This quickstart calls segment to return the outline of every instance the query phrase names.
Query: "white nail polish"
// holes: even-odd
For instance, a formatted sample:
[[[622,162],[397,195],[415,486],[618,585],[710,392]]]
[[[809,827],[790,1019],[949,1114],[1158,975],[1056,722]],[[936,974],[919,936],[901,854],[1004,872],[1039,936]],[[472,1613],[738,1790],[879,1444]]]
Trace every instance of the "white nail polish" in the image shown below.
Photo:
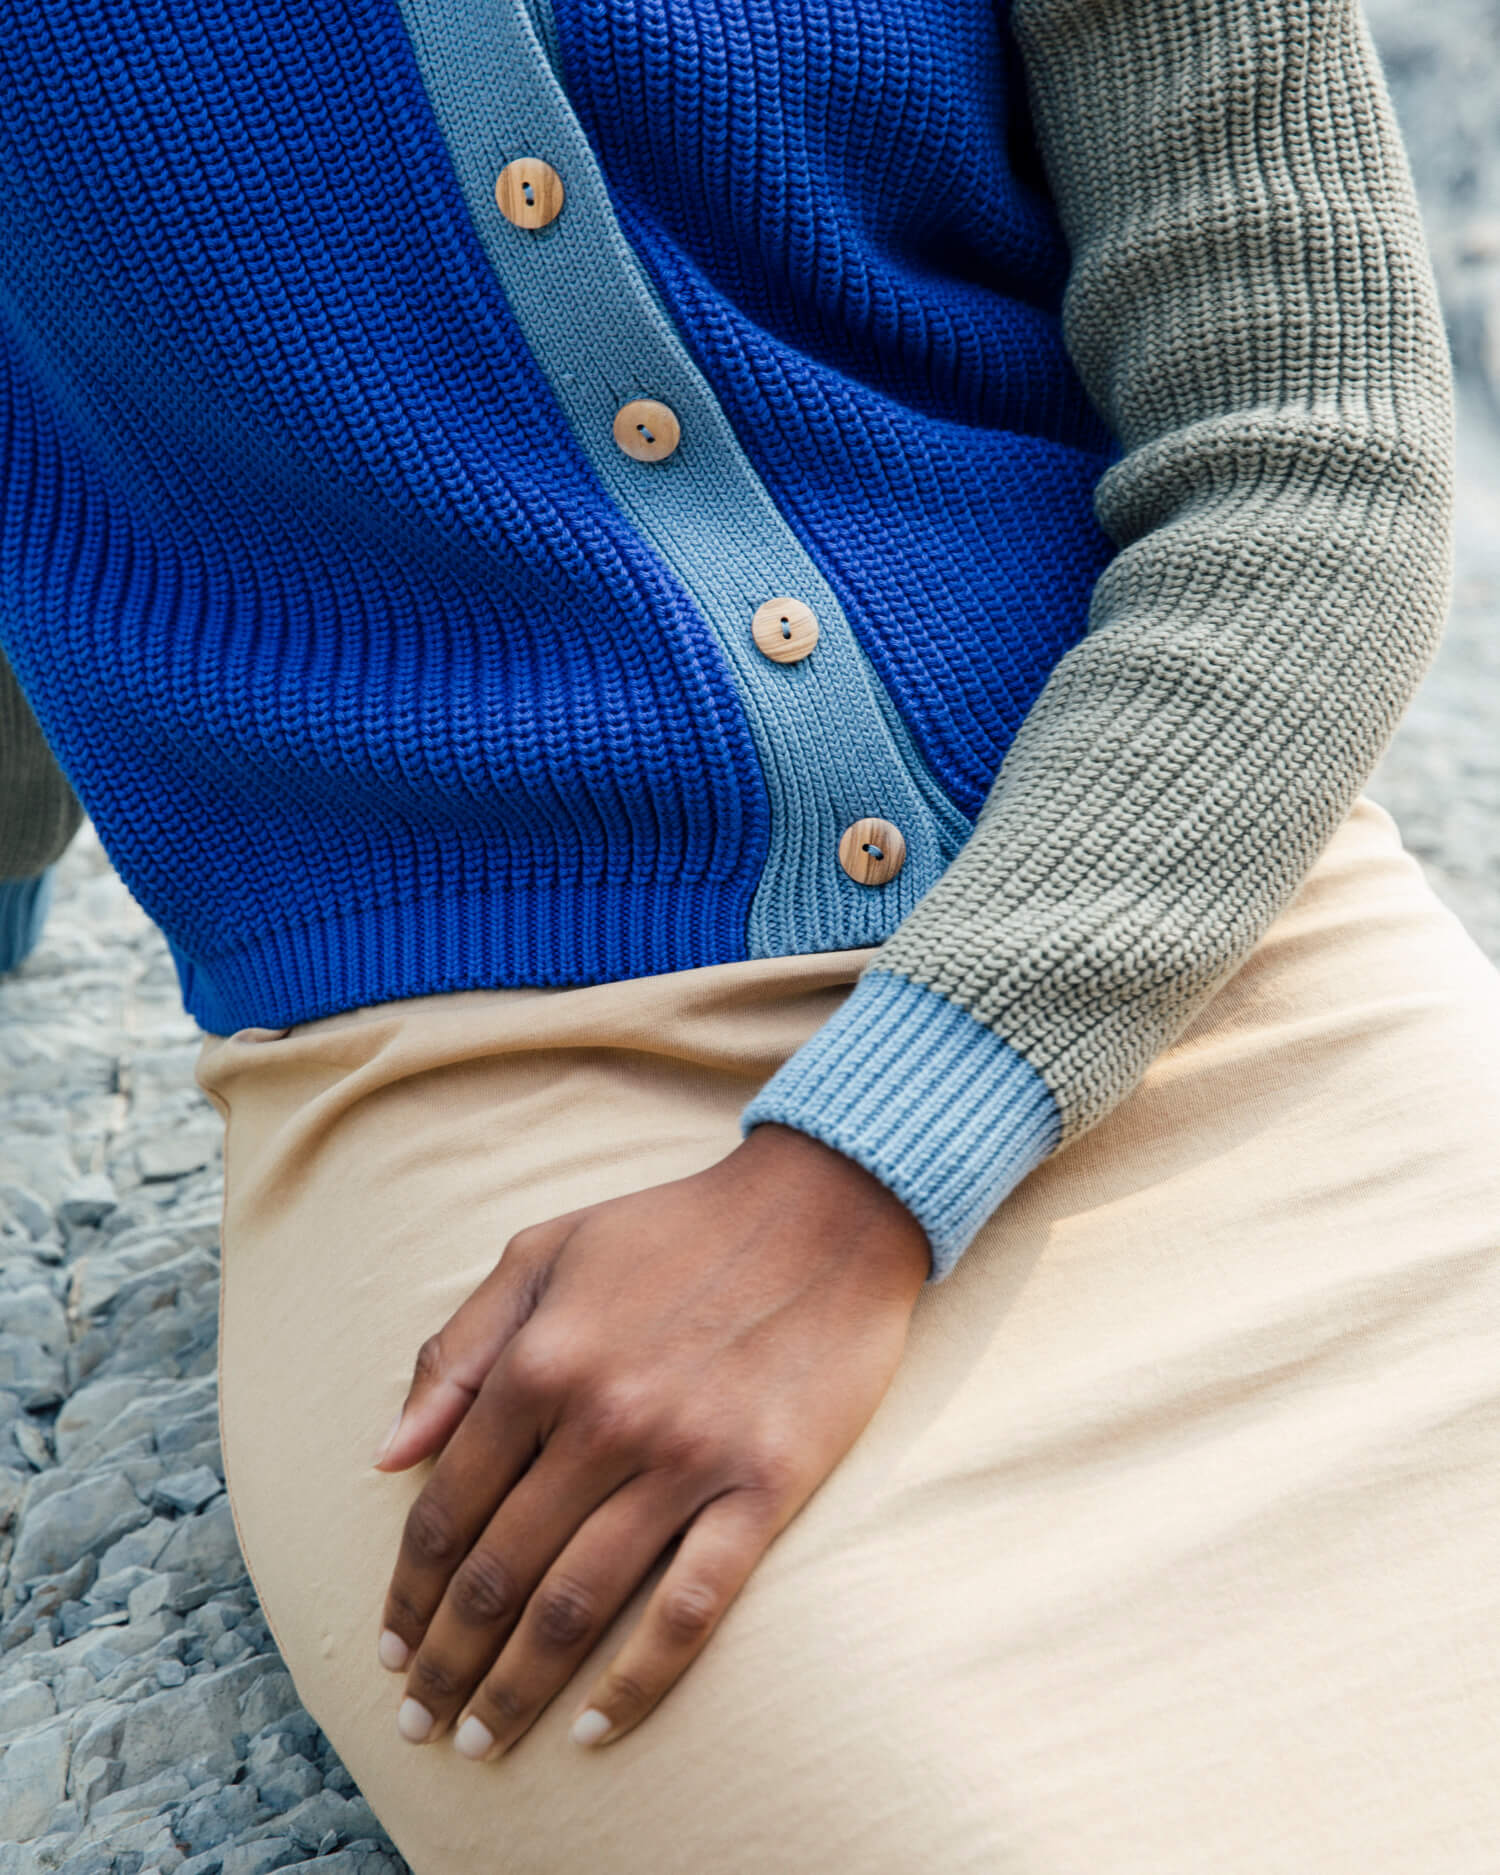
[[[385,1438],[376,1452],[372,1463],[378,1465],[384,1458],[389,1450],[401,1423],[404,1412],[404,1407],[397,1411],[396,1415]]]
[[[397,1715],[397,1727],[403,1736],[412,1742],[420,1742],[428,1736],[433,1724],[433,1715],[416,1700],[408,1696],[402,1702]]]
[[[455,1748],[462,1754],[471,1758],[481,1758],[495,1744],[494,1735],[475,1715],[469,1714],[455,1732],[453,1741]]]
[[[597,1709],[589,1708],[580,1714],[572,1725],[570,1736],[574,1743],[586,1746],[598,1743],[611,1730],[611,1722],[605,1714]]]
[[[406,1666],[410,1657],[410,1648],[398,1634],[388,1628],[381,1631],[377,1650],[381,1664],[389,1670],[400,1671]]]

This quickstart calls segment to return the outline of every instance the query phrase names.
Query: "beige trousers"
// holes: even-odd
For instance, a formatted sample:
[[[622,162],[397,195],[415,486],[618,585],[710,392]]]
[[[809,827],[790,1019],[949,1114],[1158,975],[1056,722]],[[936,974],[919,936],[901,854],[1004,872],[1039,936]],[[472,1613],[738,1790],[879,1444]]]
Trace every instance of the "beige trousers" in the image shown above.
[[[897,1378],[858,1443],[768,1552],[695,1665],[635,1734],[590,1752],[567,1740],[569,1714],[637,1614],[660,1564],[571,1683],[509,1756],[485,1765],[396,1733],[402,1679],[377,1664],[376,1633],[405,1515],[432,1463],[386,1476],[369,1459],[406,1391],[417,1347],[476,1285],[520,1225],[699,1168],[735,1146],[737,1112],[778,1063],[836,1009],[868,949],[732,963],[606,985],[433,995],[204,1041],[198,1077],[227,1123],[219,1378],[228,1491],[250,1571],[294,1682],[418,1875],[1480,1875],[1500,1868],[1500,976],[1433,896],[1382,809],[1362,801],[1251,960],[1109,1120],[1035,1172],[993,1216],[949,1280],[922,1293]]]

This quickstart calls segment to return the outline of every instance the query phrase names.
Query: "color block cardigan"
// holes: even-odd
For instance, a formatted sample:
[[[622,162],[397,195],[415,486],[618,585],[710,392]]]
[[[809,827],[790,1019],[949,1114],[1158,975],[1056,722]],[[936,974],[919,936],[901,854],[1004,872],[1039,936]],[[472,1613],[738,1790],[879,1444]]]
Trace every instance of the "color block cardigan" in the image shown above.
[[[9,0],[0,31],[0,640],[52,751],[126,883],[168,937],[189,1011],[209,1030],[293,1023],[366,1002],[487,985],[590,982],[789,952],[879,946],[840,1011],[758,1092],[741,1117],[799,1126],[868,1166],[924,1223],[937,1280],[1023,1175],[1108,1112],[1253,947],[1355,798],[1435,648],[1451,577],[1452,421],[1448,355],[1406,162],[1372,43],[1352,0],[298,0]],[[532,227],[506,213],[499,172],[525,157],[556,173],[561,211]],[[754,639],[756,611],[789,598],[818,620],[811,654],[777,662]],[[905,860],[876,884],[845,867],[846,836],[871,817],[900,832]],[[681,441],[654,461],[623,447],[618,423],[645,398],[675,417]]]

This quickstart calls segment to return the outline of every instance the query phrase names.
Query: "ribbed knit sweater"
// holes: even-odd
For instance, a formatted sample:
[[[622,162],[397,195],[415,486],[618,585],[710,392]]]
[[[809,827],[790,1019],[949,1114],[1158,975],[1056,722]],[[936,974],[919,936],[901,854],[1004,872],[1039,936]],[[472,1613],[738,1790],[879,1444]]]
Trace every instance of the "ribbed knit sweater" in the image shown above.
[[[846,1000],[741,1113],[802,1128],[864,1164],[917,1214],[941,1279],[1017,1181],[1115,1105],[1257,942],[1351,804],[1435,649],[1451,578],[1452,414],[1447,351],[1407,167],[1373,46],[1350,0],[566,0],[13,0],[0,19],[0,638],[49,745],[128,887],[167,934],[189,1011],[209,1030],[290,1025],[355,1005],[472,987],[605,981],[738,959],[877,945]],[[810,653],[784,661],[763,631],[814,615]]]

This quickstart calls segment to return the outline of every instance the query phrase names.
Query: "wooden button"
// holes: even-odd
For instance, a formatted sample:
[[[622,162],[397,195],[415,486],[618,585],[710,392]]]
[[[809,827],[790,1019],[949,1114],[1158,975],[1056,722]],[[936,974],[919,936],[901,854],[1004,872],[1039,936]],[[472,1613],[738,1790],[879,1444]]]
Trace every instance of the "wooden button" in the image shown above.
[[[536,157],[521,157],[505,165],[496,179],[495,194],[500,211],[515,225],[526,228],[539,228],[551,222],[560,213],[564,198],[563,184],[557,171],[544,160]]]
[[[754,614],[751,628],[755,643],[762,653],[777,663],[791,663],[805,658],[815,646],[819,631],[818,621],[811,608],[801,601],[787,595],[766,600]]]
[[[680,440],[680,427],[675,413],[665,404],[657,400],[644,398],[630,400],[618,410],[613,421],[613,435],[620,448],[634,459],[651,462],[663,459],[675,450]]]
[[[846,829],[840,840],[838,851],[840,864],[849,876],[859,883],[869,885],[882,885],[901,871],[905,857],[905,840],[899,829],[883,818],[861,818]]]

